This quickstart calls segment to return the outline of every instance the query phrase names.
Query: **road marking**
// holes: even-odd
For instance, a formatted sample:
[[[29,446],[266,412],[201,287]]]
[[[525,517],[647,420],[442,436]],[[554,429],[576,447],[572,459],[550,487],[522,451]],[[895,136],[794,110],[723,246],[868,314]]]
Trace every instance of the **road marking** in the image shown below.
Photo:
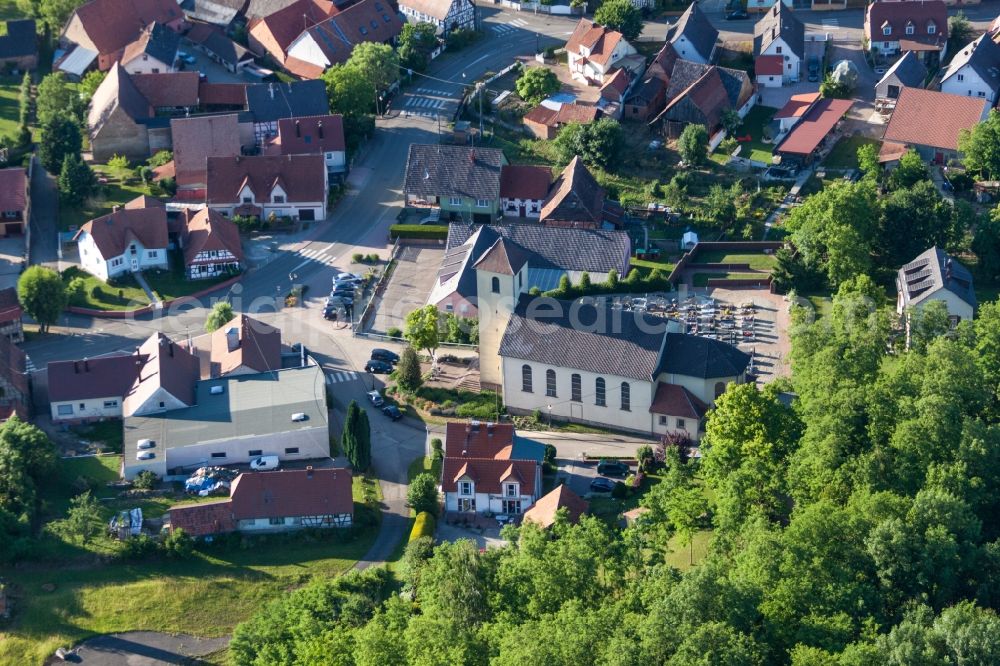
[[[831,19],[823,19],[822,24],[825,28],[832,29],[839,29],[839,20],[835,18]]]
[[[309,264],[312,260],[311,259],[307,259],[292,269],[291,272],[294,272]]]
[[[330,373],[326,375],[327,383],[332,385],[333,384],[356,380],[360,374],[355,371],[339,371],[341,372]]]
[[[521,27],[527,26],[528,22],[523,19],[516,19],[509,21],[509,24],[514,26]]]
[[[499,35],[503,35],[514,31],[516,29],[507,25],[495,25],[491,27],[491,30]]]

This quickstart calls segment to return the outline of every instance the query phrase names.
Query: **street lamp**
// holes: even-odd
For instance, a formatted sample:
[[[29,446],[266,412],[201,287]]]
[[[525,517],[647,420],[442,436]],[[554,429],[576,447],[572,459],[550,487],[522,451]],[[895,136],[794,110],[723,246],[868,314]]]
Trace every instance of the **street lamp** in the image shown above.
[[[548,424],[550,428],[552,425],[552,411],[553,407],[551,403],[547,405],[548,413]]]

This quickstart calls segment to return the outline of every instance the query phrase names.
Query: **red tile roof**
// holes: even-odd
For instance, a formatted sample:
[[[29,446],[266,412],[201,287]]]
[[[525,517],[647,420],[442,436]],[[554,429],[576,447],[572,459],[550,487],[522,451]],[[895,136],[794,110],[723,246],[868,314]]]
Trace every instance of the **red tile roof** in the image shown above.
[[[454,493],[457,489],[457,481],[465,476],[475,483],[475,492],[496,494],[501,492],[503,482],[508,479],[519,482],[523,489],[532,492],[534,488],[538,465],[535,461],[492,459],[460,458],[450,458],[446,457],[443,464],[442,477],[442,491]]]
[[[679,385],[663,382],[658,385],[653,402],[648,410],[652,413],[699,420],[707,413],[709,406],[685,388]]]
[[[853,105],[853,100],[833,99],[823,99],[818,102],[808,111],[800,122],[792,129],[775,149],[775,152],[800,155],[809,155],[819,146],[822,141],[834,128],[837,123],[849,110]]]
[[[947,6],[942,0],[901,0],[892,2],[884,1],[870,3],[867,8],[865,23],[869,40],[874,43],[886,41],[900,41],[905,40],[916,43],[942,45],[947,41],[949,32]],[[885,25],[891,26],[891,34],[887,36],[882,32]],[[907,25],[913,25],[913,35],[906,35]],[[928,33],[928,25],[934,25],[935,30],[933,34]]]
[[[513,424],[495,424],[463,422],[449,422],[446,427],[446,456],[453,458],[500,458],[505,459],[509,458],[515,434]]]
[[[622,33],[593,22],[587,19],[580,19],[565,47],[567,52],[580,55],[580,46],[589,49],[590,55],[585,58],[603,66],[607,64],[617,45],[624,39]]]
[[[542,222],[567,223],[573,224],[578,223],[601,226],[606,194],[577,155],[570,162],[557,179],[543,205],[540,218]]]
[[[199,87],[199,100],[201,104],[206,105],[237,106],[246,106],[246,92],[247,84],[243,83],[216,83],[200,82]]]
[[[321,77],[325,70],[322,66],[299,59],[293,56],[289,56],[285,58],[283,65],[287,71],[303,79],[317,79]]]
[[[602,95],[607,91],[613,91],[617,92],[619,96],[624,94],[629,85],[629,76],[627,71],[623,68],[618,68],[611,77],[606,80],[600,88]]]
[[[885,130],[883,140],[914,145],[923,145],[946,150],[958,150],[958,134],[963,129],[970,129],[984,118],[990,107],[989,102],[983,98],[967,97],[905,86],[900,92],[893,113]]]
[[[85,223],[73,238],[77,240],[84,234],[90,234],[102,256],[105,260],[122,255],[131,241],[136,239],[147,249],[166,249],[168,244],[167,216],[164,208],[155,207],[151,208],[123,208]]]
[[[123,412],[126,417],[132,415],[160,388],[184,404],[190,406],[195,402],[195,384],[200,378],[200,364],[198,358],[193,355],[183,346],[176,344],[160,331],[151,335],[138,349],[137,354],[142,360],[136,379],[123,399]]]
[[[774,119],[780,119],[794,117],[799,117],[805,114],[811,107],[821,96],[819,92],[793,95],[785,105],[775,114]]]
[[[280,119],[278,123],[278,135],[273,143],[279,154],[307,154],[340,151],[346,151],[346,145],[343,126],[343,118],[339,113],[330,115]]]
[[[278,329],[242,314],[238,320],[231,321],[212,333],[211,342],[212,376],[224,375],[243,366],[262,372],[277,370],[281,368],[281,335]]]
[[[232,502],[229,498],[217,501],[194,504],[173,506],[169,509],[169,515],[171,530],[182,529],[191,536],[203,536],[234,531],[236,526],[232,511]]]
[[[884,141],[881,145],[878,158],[880,163],[890,162],[898,160],[907,152],[909,148],[906,144],[892,141]]]
[[[325,184],[326,165],[322,155],[287,155],[289,156],[209,157],[207,161],[207,201],[211,204],[239,203],[239,195],[244,185],[248,185],[258,200],[269,199],[272,190],[276,184],[280,184],[286,193],[288,204],[325,201],[326,197]]]
[[[23,313],[15,287],[11,287],[0,290],[0,324],[3,324],[20,319]]]
[[[252,33],[265,28],[270,31],[271,35],[284,54],[290,44],[308,27],[321,22],[337,13],[337,9],[333,2],[325,0],[300,0],[263,18],[250,29]]]
[[[194,213],[185,209],[184,245],[185,265],[189,266],[200,263],[218,263],[218,259],[196,259],[199,252],[228,250],[241,264],[245,260],[238,229],[233,221],[210,209],[206,208]]]
[[[57,361],[48,363],[47,370],[48,391],[50,402],[61,402],[114,397],[121,398],[129,391],[138,374],[139,365],[134,354],[105,356],[75,361]]]
[[[505,165],[501,167],[500,188],[500,198],[513,198],[527,200],[545,200],[552,181],[552,172],[548,167],[529,165]]]
[[[197,106],[199,102],[199,73],[195,71],[175,72],[149,74],[131,74],[130,76],[134,85],[153,108],[180,106]]]
[[[755,74],[758,76],[764,75],[775,76],[779,76],[783,75],[783,69],[784,65],[782,56],[778,55],[759,55],[755,60]]]
[[[0,169],[0,211],[16,211],[23,212],[27,202],[27,182],[25,169],[21,167]]]
[[[569,522],[574,523],[578,522],[581,515],[589,511],[589,502],[581,498],[565,484],[561,484],[538,500],[524,513],[523,521],[536,523],[544,528],[551,526],[555,521],[558,510],[565,507],[567,509]]]
[[[255,518],[314,516],[332,514],[353,514],[352,475],[350,470],[343,468],[325,468],[309,470],[288,470],[240,474],[231,486],[232,512],[236,520]]]
[[[187,118],[175,118],[170,121],[173,144],[173,152],[178,186],[200,185],[203,189],[206,183],[207,157],[233,157],[241,154],[240,134],[237,114],[220,115],[198,116]]]
[[[574,104],[562,104],[557,111],[541,105],[537,106],[526,114],[523,120],[528,120],[551,127],[555,127],[559,125],[574,122],[585,124],[593,122],[601,115],[601,111],[597,107]]]
[[[347,61],[355,45],[364,42],[389,42],[402,32],[402,22],[387,0],[363,0],[344,9],[325,21],[307,29],[317,46],[324,54],[331,64],[339,64]]]
[[[155,22],[166,24],[176,23],[183,20],[183,13],[175,0],[93,0],[77,8],[75,13],[88,36],[93,42],[100,54],[109,54],[121,49],[138,37],[144,27]]]

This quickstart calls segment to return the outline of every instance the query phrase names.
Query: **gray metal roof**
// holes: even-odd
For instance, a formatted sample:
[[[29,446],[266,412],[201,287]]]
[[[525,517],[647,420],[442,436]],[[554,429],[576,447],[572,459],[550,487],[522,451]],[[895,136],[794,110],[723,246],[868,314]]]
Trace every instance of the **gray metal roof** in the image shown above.
[[[773,42],[779,38],[783,39],[795,55],[801,59],[805,57],[804,42],[805,28],[801,21],[794,15],[794,11],[781,1],[775,3],[754,26],[754,54],[759,55]]]
[[[503,336],[499,351],[499,356],[538,362],[556,367],[563,367],[651,382],[657,369],[668,321],[641,313],[612,308],[605,302],[563,301],[542,297],[522,296]]]
[[[750,356],[729,343],[684,333],[668,333],[661,362],[656,374],[667,373],[707,379],[739,376],[745,371],[750,361]]]
[[[325,83],[321,79],[288,83],[264,83],[247,86],[246,95],[248,110],[255,122],[259,123],[294,117],[324,115],[330,113]]]
[[[915,51],[907,51],[886,73],[876,85],[877,89],[883,82],[890,81],[894,78],[905,87],[922,87],[928,73],[925,66]]]
[[[970,66],[994,93],[1000,88],[1000,46],[993,42],[988,32],[955,53],[940,81],[944,82],[966,66]]]
[[[228,377],[199,381],[196,385],[195,406],[146,416],[129,417],[124,420],[125,456],[134,459],[139,439],[150,439],[156,442],[156,451],[218,441],[227,441],[242,437],[269,435],[298,430],[327,427],[324,374],[319,366],[309,366],[272,372]],[[291,415],[299,412],[307,414],[306,421],[291,422]],[[223,385],[223,393],[211,394],[210,388]]]
[[[204,21],[223,27],[227,27],[231,24],[245,4],[245,0],[184,0],[181,4],[182,9],[188,18]]]
[[[718,32],[698,6],[697,2],[692,2],[688,8],[678,19],[668,32],[667,39],[670,43],[675,43],[682,34],[686,37],[702,57],[708,60],[719,36]]]
[[[975,308],[976,300],[971,273],[960,263],[936,247],[932,247],[901,268],[897,274],[897,286],[903,297],[904,306],[917,305],[939,289],[947,289]]]
[[[493,201],[499,198],[501,167],[507,162],[500,149],[433,144],[410,144],[405,174],[404,193],[419,197],[460,197]]]

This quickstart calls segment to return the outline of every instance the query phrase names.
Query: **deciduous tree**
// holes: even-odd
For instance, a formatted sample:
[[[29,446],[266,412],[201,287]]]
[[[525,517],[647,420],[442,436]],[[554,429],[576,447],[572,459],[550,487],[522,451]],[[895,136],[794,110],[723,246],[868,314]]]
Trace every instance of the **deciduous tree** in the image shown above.
[[[435,305],[427,305],[408,313],[405,323],[404,337],[414,348],[426,351],[432,360],[432,364],[436,366],[436,353],[441,341],[442,334],[441,329],[441,313]]]
[[[412,392],[419,388],[423,381],[419,359],[413,347],[407,346],[403,351],[401,355],[400,361],[396,369],[397,385],[406,392]]]
[[[42,127],[38,153],[40,161],[46,170],[57,175],[61,169],[65,156],[73,154],[79,155],[83,143],[79,126],[75,120],[63,115],[58,115],[53,117],[46,123]]]
[[[597,10],[594,15],[595,22],[621,32],[625,39],[631,41],[638,37],[643,28],[642,14],[629,0],[606,0]]]
[[[560,89],[560,84],[558,78],[552,70],[544,67],[526,67],[516,82],[516,88],[519,96],[526,102],[530,104],[537,104]]]
[[[431,474],[423,473],[418,475],[410,482],[407,493],[407,503],[416,513],[427,512],[433,515],[437,515],[438,505],[438,498],[437,481]]]
[[[204,329],[208,332],[212,332],[222,327],[234,318],[235,314],[231,304],[227,301],[217,301],[212,307],[206,319]]]
[[[679,153],[684,161],[689,164],[697,166],[703,164],[707,158],[708,154],[708,150],[709,138],[707,130],[704,125],[696,124],[693,123],[686,126],[681,133],[677,143]]]
[[[42,333],[47,332],[49,326],[57,321],[67,302],[66,287],[60,275],[51,269],[43,266],[35,265],[28,268],[21,274],[17,286],[18,298],[25,311],[37,322]]]

